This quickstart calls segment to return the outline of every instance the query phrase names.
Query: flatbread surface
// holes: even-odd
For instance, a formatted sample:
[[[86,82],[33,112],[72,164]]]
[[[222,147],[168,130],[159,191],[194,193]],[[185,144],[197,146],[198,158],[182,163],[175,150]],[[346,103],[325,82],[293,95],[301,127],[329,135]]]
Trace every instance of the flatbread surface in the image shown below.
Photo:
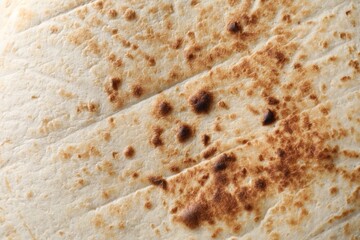
[[[360,181],[360,84],[359,1],[353,1],[133,1],[61,1],[19,1],[2,1],[0,5],[0,51],[0,198],[0,237],[6,239],[300,239],[359,239]]]

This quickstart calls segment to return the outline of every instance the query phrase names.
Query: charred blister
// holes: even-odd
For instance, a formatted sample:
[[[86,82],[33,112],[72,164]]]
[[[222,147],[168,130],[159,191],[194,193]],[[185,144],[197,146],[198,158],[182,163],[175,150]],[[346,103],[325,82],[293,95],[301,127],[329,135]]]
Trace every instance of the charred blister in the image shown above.
[[[179,128],[177,132],[177,138],[180,143],[184,143],[185,142],[191,138],[193,134],[193,131],[191,127],[187,124],[182,124]]]
[[[242,33],[243,30],[241,25],[238,22],[234,21],[235,22],[230,22],[227,27],[227,29],[230,33],[234,34],[238,33]]]
[[[131,146],[127,146],[124,150],[124,152],[123,152],[126,158],[132,158],[135,154],[135,149]]]
[[[158,115],[163,116],[163,117],[167,116],[171,113],[173,109],[170,103],[166,101],[163,101],[159,103],[157,107],[157,111]]]
[[[231,162],[232,162],[236,161],[236,157],[235,154],[231,153],[224,153],[226,154],[222,154],[216,162],[214,166],[214,170],[215,172],[219,172],[225,170]]]
[[[276,116],[275,112],[269,109],[267,109],[266,113],[264,115],[262,123],[264,126],[267,125],[269,125],[275,122],[276,120]]]
[[[210,143],[211,137],[209,135],[205,134],[203,135],[202,136],[202,142],[204,146],[208,146]]]
[[[194,112],[199,114],[204,113],[208,113],[212,105],[213,101],[213,96],[211,92],[204,90],[202,90],[200,91],[191,97],[190,96],[189,102]]]
[[[166,179],[163,178],[158,176],[150,176],[148,179],[151,184],[157,186],[161,187],[162,189],[167,190],[167,183]]]
[[[159,127],[154,127],[153,132],[154,130],[154,135],[152,137],[150,141],[152,145],[153,144],[156,147],[162,146],[164,144],[161,138],[162,132],[163,134],[163,129]]]

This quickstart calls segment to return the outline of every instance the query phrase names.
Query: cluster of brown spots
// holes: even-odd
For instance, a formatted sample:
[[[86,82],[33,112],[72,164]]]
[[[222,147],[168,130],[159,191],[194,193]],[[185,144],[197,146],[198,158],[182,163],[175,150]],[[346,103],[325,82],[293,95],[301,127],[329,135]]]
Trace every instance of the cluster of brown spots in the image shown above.
[[[136,12],[132,9],[128,8],[125,12],[124,15],[125,19],[129,21],[134,20],[136,17]]]
[[[201,139],[204,146],[208,146],[210,144],[211,138],[209,135],[205,134],[203,134]]]
[[[105,86],[105,90],[107,93],[109,97],[110,102],[111,102],[118,105],[120,107],[122,103],[122,102],[119,95],[119,89],[121,85],[122,81],[121,78],[117,77],[113,77],[110,79],[110,83],[106,84]]]
[[[211,92],[204,90],[202,90],[190,97],[189,102],[194,112],[199,114],[203,113],[207,113],[210,111],[213,101],[213,95]]]
[[[159,127],[155,127],[153,128],[154,134],[152,138],[151,138],[150,142],[156,147],[162,146],[164,144],[161,138],[161,134],[163,133],[163,129]]]
[[[132,158],[135,154],[135,150],[132,146],[128,146],[124,149],[124,153],[123,151],[125,157],[128,158]]]
[[[350,76],[345,76],[340,79],[342,82],[346,82],[352,79],[351,78]]]
[[[291,23],[291,16],[289,14],[285,14],[282,18],[282,21],[289,23]]]
[[[77,156],[78,159],[87,159],[91,157],[99,157],[101,156],[101,152],[94,146],[90,145],[86,145],[83,150],[83,147],[76,147],[78,148],[71,146],[68,147],[64,150],[60,150],[59,155],[60,158],[64,160],[68,160],[72,158],[73,156]]]
[[[359,74],[360,72],[360,65],[358,60],[350,60],[349,65],[349,66],[354,68]]]
[[[142,96],[144,92],[144,89],[139,85],[134,85],[132,88],[132,94],[133,96],[138,98]]]
[[[151,176],[149,177],[148,178],[149,182],[153,185],[158,186],[165,190],[167,190],[168,186],[166,179],[163,178],[158,176]]]
[[[349,33],[341,32],[343,33],[339,33],[341,34],[339,35],[341,39],[346,40],[351,40],[352,39],[352,35]]]
[[[161,101],[157,103],[155,107],[154,112],[157,117],[165,117],[169,115],[173,111],[173,107],[171,105],[168,101]]]
[[[216,153],[217,149],[216,147],[210,147],[204,151],[202,155],[203,158],[208,159],[214,155]]]
[[[201,49],[201,47],[197,45],[190,47],[185,50],[185,56],[188,61],[191,61],[195,59],[196,57],[196,53],[200,51]]]
[[[147,60],[148,64],[148,66],[152,66],[151,67],[156,65],[156,61],[154,57],[151,57],[147,55],[145,55],[145,59]]]
[[[85,111],[92,113],[97,113],[99,110],[99,104],[90,102],[88,103],[80,103],[80,105],[78,105],[76,111],[78,112],[76,113],[81,113]]]
[[[266,113],[264,115],[262,123],[264,126],[267,125],[269,125],[275,122],[276,121],[276,117],[275,112],[269,109],[267,109]]]
[[[183,125],[179,126],[177,133],[177,138],[180,143],[183,143],[189,140],[192,136],[193,135],[193,131],[190,125],[186,124],[181,124]]]

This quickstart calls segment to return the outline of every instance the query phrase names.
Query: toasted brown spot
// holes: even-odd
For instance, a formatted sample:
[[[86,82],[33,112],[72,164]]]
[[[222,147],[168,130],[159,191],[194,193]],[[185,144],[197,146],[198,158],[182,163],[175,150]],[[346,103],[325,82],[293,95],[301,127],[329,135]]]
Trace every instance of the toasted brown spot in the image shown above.
[[[121,79],[119,78],[112,78],[111,81],[111,85],[113,89],[113,90],[118,91],[119,87],[121,83]]]
[[[184,224],[191,229],[195,229],[199,227],[202,221],[206,219],[208,214],[207,213],[208,210],[206,205],[198,204],[193,204],[195,205],[191,205],[182,212],[179,218],[180,221]]]
[[[151,209],[152,207],[152,203],[149,201],[147,201],[144,206],[146,209]]]
[[[136,85],[132,87],[132,92],[133,96],[134,96],[138,98],[142,96],[143,95],[143,91],[144,92],[142,87],[138,85]]]
[[[228,105],[223,101],[221,101],[218,103],[219,107],[226,109],[229,109]]]
[[[131,146],[127,146],[124,150],[124,152],[123,152],[126,158],[132,158],[135,154],[135,149]]]
[[[111,134],[108,132],[106,132],[102,134],[104,140],[108,142],[109,142],[111,138]]]
[[[344,82],[351,80],[351,77],[349,76],[345,76],[341,78],[341,81]]]
[[[202,153],[203,158],[207,159],[211,157],[216,153],[217,149],[216,147],[211,147],[207,149],[206,150],[203,154]]]
[[[157,186],[161,187],[162,189],[167,190],[167,181],[161,177],[157,176],[150,176],[148,179],[151,184]]]
[[[125,12],[124,15],[125,19],[129,21],[134,20],[136,17],[136,12],[132,9],[128,8]]]
[[[177,38],[175,42],[171,45],[173,47],[171,48],[178,49],[181,47],[181,46],[183,42],[183,39],[179,38]]]
[[[192,137],[193,133],[193,131],[191,127],[187,124],[183,124],[179,127],[178,131],[177,136],[178,141],[182,143],[186,142],[188,140]]]
[[[161,138],[161,134],[163,133],[163,129],[159,127],[154,127],[154,134],[150,141],[155,147],[162,146],[163,144],[163,142]]]
[[[213,102],[213,97],[212,93],[209,92],[204,90],[201,90],[190,98],[189,100],[190,104],[192,107],[193,111],[199,114],[202,113],[208,113],[210,109]]]
[[[232,153],[228,154],[222,154],[217,161],[214,166],[214,170],[215,172],[219,172],[225,170],[232,161],[233,163],[236,159],[235,155]]]
[[[242,26],[237,22],[232,22],[228,24],[227,29],[229,32],[234,34],[237,33],[241,33],[242,31]]]
[[[255,186],[258,190],[265,191],[267,186],[266,180],[262,178],[258,179],[255,181]]]
[[[208,146],[210,142],[211,139],[209,135],[205,134],[203,135],[202,136],[202,142],[204,146]]]
[[[117,159],[119,155],[119,153],[117,152],[112,152],[112,155],[114,159]]]
[[[276,121],[276,117],[275,112],[271,111],[273,110],[268,109],[265,114],[262,122],[264,126],[265,125],[269,125],[275,122]]]
[[[332,195],[336,195],[338,192],[338,188],[336,187],[332,187],[330,188],[330,192]]]
[[[139,174],[136,172],[135,171],[132,175],[133,178],[135,179],[139,177]]]
[[[157,105],[155,110],[157,113],[157,115],[162,116],[164,117],[169,115],[172,111],[173,109],[170,103],[166,101],[163,101],[161,102]]]
[[[169,169],[173,172],[176,173],[180,172],[180,168],[176,166],[173,166]]]

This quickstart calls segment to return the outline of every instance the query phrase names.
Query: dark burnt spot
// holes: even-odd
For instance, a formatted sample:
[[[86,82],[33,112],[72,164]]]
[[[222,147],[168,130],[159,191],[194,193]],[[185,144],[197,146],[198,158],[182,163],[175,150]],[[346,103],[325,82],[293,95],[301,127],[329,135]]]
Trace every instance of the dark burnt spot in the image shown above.
[[[227,163],[225,162],[216,162],[214,168],[214,169],[216,172],[224,170],[227,168]]]
[[[286,152],[282,149],[278,149],[277,151],[277,155],[278,155],[280,159],[284,159],[286,156]]]
[[[258,178],[255,182],[255,185],[256,189],[263,191],[265,191],[267,186],[267,183],[265,179],[261,178],[259,180]]]
[[[189,102],[192,107],[193,111],[199,114],[202,113],[208,113],[210,109],[213,102],[213,94],[205,90],[201,90],[190,98]]]
[[[157,176],[150,176],[148,179],[151,184],[157,186],[161,187],[162,189],[167,190],[167,181],[161,177]]]
[[[193,131],[191,127],[187,124],[184,124],[180,126],[178,130],[177,137],[177,138],[180,143],[184,143],[185,142],[191,138],[193,134]]]
[[[124,151],[124,154],[126,158],[132,158],[135,154],[135,149],[131,146],[127,146]]]
[[[226,153],[221,155],[215,164],[214,169],[215,172],[219,172],[225,170],[231,162],[237,161],[236,160],[236,156],[232,153]]]
[[[273,97],[270,97],[266,100],[268,100],[268,104],[271,105],[275,105],[279,104],[280,101],[277,99]]]
[[[161,138],[161,134],[163,133],[163,129],[159,127],[154,127],[154,134],[151,139],[150,142],[156,147],[162,146],[164,144]]]
[[[118,91],[119,87],[121,83],[121,79],[119,78],[112,78],[111,80],[112,88],[114,91]]]
[[[233,162],[236,161],[236,155],[234,153],[230,152],[231,153],[226,153],[222,154],[219,158],[219,161],[229,162]]]
[[[275,54],[275,58],[277,59],[277,63],[280,64],[285,64],[288,60],[288,59],[282,52],[276,51]]]
[[[171,113],[173,109],[170,103],[166,101],[163,101],[159,103],[157,107],[157,111],[158,115],[163,116],[163,117],[167,116]]]
[[[144,92],[143,88],[141,86],[137,85],[136,85],[132,87],[132,92],[133,96],[137,97],[138,98],[142,96]]]
[[[195,59],[196,57],[194,53],[186,53],[186,59],[190,61]]]
[[[210,142],[211,139],[209,135],[205,134],[203,135],[202,136],[202,142],[204,146],[208,146]]]
[[[204,204],[202,204],[197,203],[192,205],[191,205],[182,212],[179,217],[179,220],[189,228],[191,229],[195,229],[199,227],[203,221],[205,221],[208,217],[209,219],[208,206]]]
[[[248,211],[252,211],[253,210],[253,206],[250,204],[245,204],[244,207],[245,210]]]
[[[241,33],[242,31],[242,26],[237,22],[232,22],[228,24],[227,29],[229,32],[234,34],[237,33]]]
[[[269,125],[275,122],[276,121],[276,117],[275,112],[271,111],[273,110],[268,109],[267,110],[264,116],[263,120],[262,124],[263,122],[263,125]]]

